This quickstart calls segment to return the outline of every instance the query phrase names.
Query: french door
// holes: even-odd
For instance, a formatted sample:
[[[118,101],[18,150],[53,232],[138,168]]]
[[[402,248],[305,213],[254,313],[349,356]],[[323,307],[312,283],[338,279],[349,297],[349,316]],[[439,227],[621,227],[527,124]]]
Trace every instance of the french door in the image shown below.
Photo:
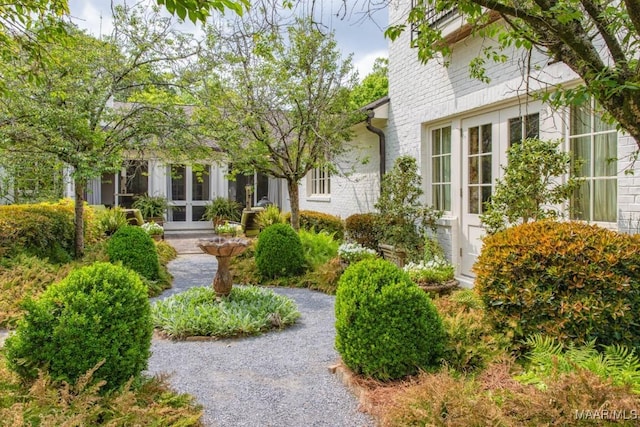
[[[168,221],[179,224],[181,228],[196,228],[203,225],[206,221],[203,217],[206,205],[211,199],[212,189],[211,165],[205,165],[191,166],[185,165],[175,164],[170,166],[167,174],[168,184],[168,198],[171,206],[168,213]]]

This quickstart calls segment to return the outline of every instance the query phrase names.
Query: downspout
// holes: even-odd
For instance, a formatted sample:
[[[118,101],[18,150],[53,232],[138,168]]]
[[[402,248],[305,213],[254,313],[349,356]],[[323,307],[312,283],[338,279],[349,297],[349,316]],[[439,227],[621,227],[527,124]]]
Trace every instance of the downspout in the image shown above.
[[[385,174],[386,170],[385,166],[386,158],[386,146],[385,148],[386,140],[385,135],[382,129],[375,127],[370,123],[375,114],[373,110],[370,109],[366,111],[367,116],[366,123],[366,127],[369,131],[378,135],[379,141],[380,168],[380,186],[382,186],[382,179]]]

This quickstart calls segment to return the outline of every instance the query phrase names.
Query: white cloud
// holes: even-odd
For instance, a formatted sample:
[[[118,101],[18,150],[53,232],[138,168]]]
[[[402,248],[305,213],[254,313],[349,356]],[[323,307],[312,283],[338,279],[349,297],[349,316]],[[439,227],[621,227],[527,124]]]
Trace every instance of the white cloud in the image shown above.
[[[368,74],[372,71],[374,62],[377,58],[381,57],[388,58],[388,52],[385,48],[385,50],[378,50],[371,52],[366,53],[362,55],[354,55],[354,66],[357,71],[358,69],[359,79],[361,80]]]

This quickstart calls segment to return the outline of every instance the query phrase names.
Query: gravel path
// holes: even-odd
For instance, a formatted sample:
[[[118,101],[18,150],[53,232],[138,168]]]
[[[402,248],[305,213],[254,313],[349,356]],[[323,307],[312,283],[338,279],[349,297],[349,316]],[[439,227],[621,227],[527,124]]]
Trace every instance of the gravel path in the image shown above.
[[[154,339],[148,372],[152,374],[164,372],[171,375],[169,380],[175,390],[193,395],[204,407],[203,423],[208,426],[235,427],[359,426],[375,426],[373,419],[357,410],[358,401],[327,368],[339,358],[334,349],[334,297],[304,289],[276,289],[274,290],[295,300],[302,315],[297,324],[282,331],[271,332],[255,337],[214,341],[175,341]],[[168,266],[174,277],[174,287],[162,294],[159,299],[193,286],[210,285],[217,265],[214,257],[202,254],[181,255]]]

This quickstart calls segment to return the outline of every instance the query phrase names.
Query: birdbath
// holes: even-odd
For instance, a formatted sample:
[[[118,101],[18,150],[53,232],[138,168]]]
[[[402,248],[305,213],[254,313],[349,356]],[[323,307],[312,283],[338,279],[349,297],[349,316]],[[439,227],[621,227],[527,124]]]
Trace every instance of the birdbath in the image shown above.
[[[216,274],[213,280],[213,287],[217,297],[229,295],[233,286],[232,277],[229,268],[231,258],[242,253],[248,248],[250,241],[244,238],[228,237],[218,237],[198,240],[197,245],[206,253],[215,256],[218,261],[218,266]]]

